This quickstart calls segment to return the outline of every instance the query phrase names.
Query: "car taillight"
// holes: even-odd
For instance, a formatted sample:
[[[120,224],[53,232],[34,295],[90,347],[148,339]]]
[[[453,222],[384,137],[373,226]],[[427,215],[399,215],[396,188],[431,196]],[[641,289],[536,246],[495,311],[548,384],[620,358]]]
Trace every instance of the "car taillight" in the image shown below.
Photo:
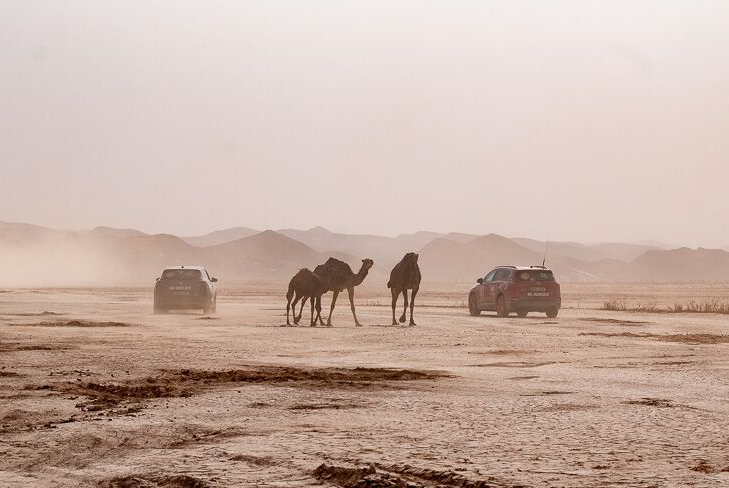
[[[199,282],[200,288],[201,290],[205,290],[207,287],[206,283],[205,281],[201,281]]]

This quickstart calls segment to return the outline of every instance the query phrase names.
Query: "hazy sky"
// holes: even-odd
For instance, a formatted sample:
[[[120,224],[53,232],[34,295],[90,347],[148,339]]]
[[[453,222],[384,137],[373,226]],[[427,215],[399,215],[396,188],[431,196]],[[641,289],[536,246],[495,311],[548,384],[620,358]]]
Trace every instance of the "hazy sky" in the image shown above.
[[[191,235],[237,225],[266,228],[325,226],[336,231],[391,234],[427,229],[580,241],[657,239],[689,245],[722,246],[729,244],[729,1],[614,1],[352,2],[12,1],[0,3],[0,220],[27,222],[61,228],[86,228],[103,225]]]

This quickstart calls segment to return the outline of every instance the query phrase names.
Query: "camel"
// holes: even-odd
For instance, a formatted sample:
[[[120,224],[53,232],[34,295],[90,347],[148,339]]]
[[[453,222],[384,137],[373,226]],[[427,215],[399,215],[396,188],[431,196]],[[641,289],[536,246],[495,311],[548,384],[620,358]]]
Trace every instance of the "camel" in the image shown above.
[[[333,296],[326,326],[332,326],[331,319],[338,295],[342,291],[347,290],[350,303],[350,307],[357,327],[363,326],[357,319],[354,302],[354,288],[363,282],[374,262],[371,258],[362,259],[362,264],[360,270],[355,274],[347,263],[331,257],[324,264],[316,267],[314,272],[320,277],[327,291],[333,291]],[[320,297],[317,306],[320,310]]]
[[[315,303],[319,320],[323,323],[321,319],[321,295],[327,290],[319,276],[307,268],[302,268],[290,281],[287,294],[287,305],[286,309],[287,313],[287,321],[286,325],[291,325],[289,319],[289,312],[291,308],[293,312],[294,325],[298,325],[302,315],[304,306],[307,300],[311,300],[311,326],[316,326],[316,322],[314,315]],[[302,298],[300,311],[297,318],[295,309],[297,302]],[[293,306],[290,305],[293,298]]]
[[[411,288],[410,311],[410,326],[415,326],[413,315],[414,302],[421,280],[421,275],[418,263],[418,254],[409,251],[402,259],[392,270],[387,286],[391,289],[392,301],[392,325],[398,325],[395,316],[396,302],[401,292],[404,298],[404,308],[403,313],[399,319],[399,323],[404,323],[406,319],[406,314],[408,306],[408,301],[407,290]]]

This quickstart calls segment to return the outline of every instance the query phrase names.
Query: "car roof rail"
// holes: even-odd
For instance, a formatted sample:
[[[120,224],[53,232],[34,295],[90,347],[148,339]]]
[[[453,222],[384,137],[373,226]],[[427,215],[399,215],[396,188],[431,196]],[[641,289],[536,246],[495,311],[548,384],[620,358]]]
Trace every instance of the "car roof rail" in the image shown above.
[[[541,265],[533,265],[531,266],[530,267],[530,268],[547,269],[549,269],[545,266]]]

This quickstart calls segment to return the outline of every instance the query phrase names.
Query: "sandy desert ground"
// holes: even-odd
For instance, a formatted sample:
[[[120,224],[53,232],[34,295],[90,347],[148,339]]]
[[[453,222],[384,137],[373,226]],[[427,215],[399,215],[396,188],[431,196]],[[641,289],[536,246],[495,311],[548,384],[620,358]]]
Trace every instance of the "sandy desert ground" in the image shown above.
[[[469,317],[464,306],[466,285],[424,289],[416,307],[417,327],[391,327],[388,294],[373,289],[357,291],[358,314],[365,327],[355,329],[346,299],[336,309],[333,328],[284,327],[284,285],[221,287],[217,315],[209,319],[196,312],[153,316],[150,288],[3,290],[0,294],[0,486],[56,487],[399,486],[535,486],[625,486],[658,487],[729,486],[729,317],[705,314],[644,314],[600,311],[598,305],[608,298],[658,304],[728,296],[729,285],[706,284],[662,285],[563,285],[564,307],[556,320],[537,313],[526,318]]]

